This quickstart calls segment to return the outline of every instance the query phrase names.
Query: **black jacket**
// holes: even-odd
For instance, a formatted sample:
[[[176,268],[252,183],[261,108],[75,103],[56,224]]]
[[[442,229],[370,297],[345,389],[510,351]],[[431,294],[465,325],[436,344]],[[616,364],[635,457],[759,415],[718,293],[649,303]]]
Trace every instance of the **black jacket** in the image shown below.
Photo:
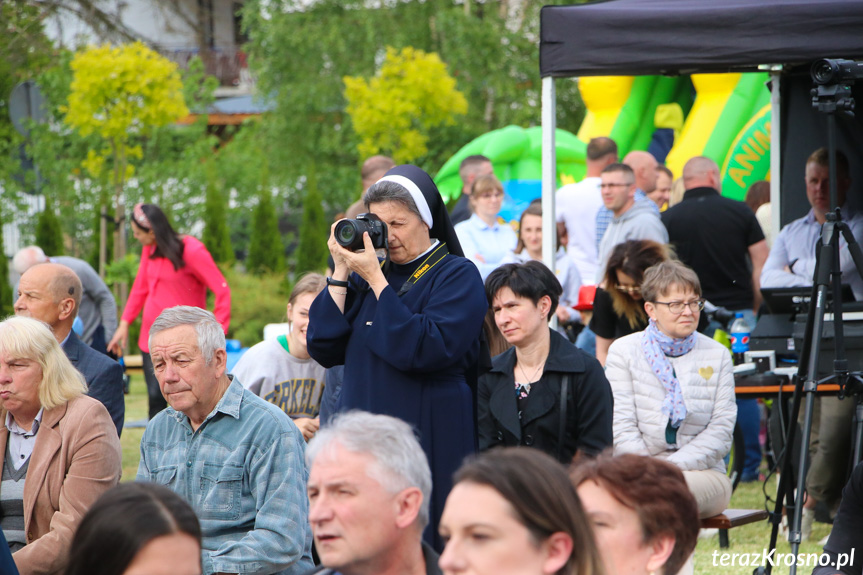
[[[124,426],[125,408],[123,369],[121,365],[109,357],[93,349],[78,338],[74,332],[70,332],[68,338],[62,347],[65,353],[72,364],[84,377],[88,386],[88,391],[87,395],[100,401],[107,409],[115,425],[119,437]]]
[[[541,379],[532,386],[527,404],[520,422],[514,384],[514,371],[516,360],[515,347],[493,358],[491,371],[480,378],[478,393],[478,424],[479,446],[481,451],[497,446],[527,445],[540,449],[564,463],[571,462],[577,450],[591,456],[612,445],[613,396],[610,386],[598,361],[570,343],[556,331],[550,330],[550,350]],[[570,374],[567,396],[567,419],[563,449],[558,454],[558,439],[560,431],[560,401],[563,375]]]

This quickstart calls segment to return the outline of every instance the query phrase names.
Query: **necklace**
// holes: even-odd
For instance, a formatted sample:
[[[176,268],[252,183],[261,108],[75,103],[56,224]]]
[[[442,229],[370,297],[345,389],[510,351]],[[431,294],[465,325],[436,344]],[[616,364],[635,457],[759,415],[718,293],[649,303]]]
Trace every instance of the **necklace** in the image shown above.
[[[543,369],[547,359],[546,358],[537,368],[533,373],[531,377],[528,377],[521,364],[516,365],[521,370],[523,378],[525,378],[524,383],[528,386],[535,381],[538,373]]]

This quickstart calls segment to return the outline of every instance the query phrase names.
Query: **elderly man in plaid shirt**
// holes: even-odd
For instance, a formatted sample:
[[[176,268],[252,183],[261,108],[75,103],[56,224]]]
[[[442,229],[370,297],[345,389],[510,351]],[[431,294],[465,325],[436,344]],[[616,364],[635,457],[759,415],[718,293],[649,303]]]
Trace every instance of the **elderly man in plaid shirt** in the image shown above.
[[[306,491],[307,470],[304,461],[304,440],[299,430],[280,409],[249,392],[227,372],[224,331],[211,312],[197,308],[180,306],[164,310],[151,327],[149,344],[155,375],[169,406],[150,421],[141,441],[141,459],[136,479],[164,484],[185,498],[195,510],[202,524],[202,565],[204,574],[232,573],[297,575],[313,568]]]

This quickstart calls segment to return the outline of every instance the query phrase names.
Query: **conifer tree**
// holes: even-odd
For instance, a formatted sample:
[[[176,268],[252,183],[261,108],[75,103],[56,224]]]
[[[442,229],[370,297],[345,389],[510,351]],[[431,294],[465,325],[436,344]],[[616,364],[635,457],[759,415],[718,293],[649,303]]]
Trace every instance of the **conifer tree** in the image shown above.
[[[282,272],[285,266],[284,255],[284,245],[278,227],[278,219],[273,207],[270,189],[264,184],[259,194],[258,203],[253,213],[248,252],[245,264],[248,272],[258,275],[270,272]]]
[[[304,198],[302,220],[299,232],[299,239],[296,251],[297,255],[296,272],[297,277],[308,271],[321,272],[325,269],[328,254],[327,241],[329,234],[329,227],[324,214],[321,198],[316,186],[310,186]]]
[[[208,174],[205,199],[205,225],[202,240],[216,263],[228,265],[233,264],[234,256],[227,221],[226,199],[219,189],[218,184],[212,173]]]
[[[56,256],[64,254],[64,249],[62,227],[60,222],[55,212],[49,196],[45,194],[45,204],[37,219],[35,234],[35,239],[36,243],[44,252],[47,256]]]

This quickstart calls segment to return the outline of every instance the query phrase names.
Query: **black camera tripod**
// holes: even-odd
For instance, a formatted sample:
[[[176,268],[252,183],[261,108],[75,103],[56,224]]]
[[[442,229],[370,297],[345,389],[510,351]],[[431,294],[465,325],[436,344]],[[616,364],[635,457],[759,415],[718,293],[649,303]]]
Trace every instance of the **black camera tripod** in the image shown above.
[[[844,238],[858,273],[863,277],[863,253],[847,224],[842,220],[838,202],[835,141],[836,112],[841,111],[853,115],[854,101],[850,94],[849,80],[825,85],[818,76],[818,67],[823,61],[819,61],[812,67],[812,76],[817,85],[812,91],[814,108],[827,115],[828,138],[830,203],[832,211],[827,213],[817,250],[812,292],[798,371],[794,378],[795,387],[785,444],[785,450],[775,509],[771,517],[773,524],[769,550],[775,550],[782,516],[783,501],[787,510],[793,513],[790,523],[789,539],[792,554],[797,557],[801,540],[802,505],[808,461],[808,450],[817,386],[834,380],[839,386],[841,398],[852,393],[857,396],[857,425],[854,448],[855,464],[860,460],[863,408],[859,396],[863,388],[862,374],[849,372],[845,349],[841,293],[840,238]],[[835,353],[832,374],[819,380],[818,371],[829,289],[832,294]],[[791,481],[794,471],[791,452],[795,442],[796,424],[803,395],[805,393],[805,407],[797,474],[796,496]],[[770,575],[773,565],[769,563],[754,570],[756,575]],[[790,568],[789,575],[797,575],[796,561]]]

